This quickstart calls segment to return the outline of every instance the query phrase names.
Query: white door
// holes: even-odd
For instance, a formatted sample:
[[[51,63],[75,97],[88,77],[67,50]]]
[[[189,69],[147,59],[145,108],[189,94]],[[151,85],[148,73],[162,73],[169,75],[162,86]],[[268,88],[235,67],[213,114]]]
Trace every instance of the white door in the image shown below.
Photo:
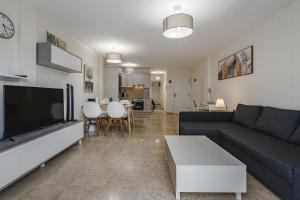
[[[173,79],[174,85],[174,107],[173,111],[174,113],[178,113],[182,111],[189,111],[190,109],[190,79],[187,77],[177,77]]]
[[[190,109],[190,78],[188,77],[172,77],[171,79],[170,77],[171,83],[168,83],[167,88],[167,112],[171,112],[178,113],[182,111],[189,111]]]

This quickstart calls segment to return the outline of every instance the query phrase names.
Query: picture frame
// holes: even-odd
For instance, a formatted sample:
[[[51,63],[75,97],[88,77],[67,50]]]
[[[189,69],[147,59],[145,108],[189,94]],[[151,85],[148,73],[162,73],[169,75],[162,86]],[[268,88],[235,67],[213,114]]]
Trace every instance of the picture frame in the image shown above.
[[[93,93],[94,91],[94,80],[93,82],[94,74],[94,68],[85,64],[84,67],[84,77],[83,81],[84,87],[84,92],[87,93]]]
[[[225,58],[224,58],[218,62],[218,80],[223,80],[241,76],[252,74],[254,73],[253,66],[253,46],[251,45]]]

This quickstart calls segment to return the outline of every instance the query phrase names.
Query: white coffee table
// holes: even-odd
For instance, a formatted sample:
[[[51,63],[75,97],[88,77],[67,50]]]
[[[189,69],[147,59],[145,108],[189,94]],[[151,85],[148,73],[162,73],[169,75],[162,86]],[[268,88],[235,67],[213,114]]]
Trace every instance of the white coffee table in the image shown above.
[[[241,200],[241,193],[246,193],[246,166],[240,161],[205,136],[165,136],[165,155],[175,187],[176,199],[180,199],[180,192],[223,193],[235,193],[236,199]]]

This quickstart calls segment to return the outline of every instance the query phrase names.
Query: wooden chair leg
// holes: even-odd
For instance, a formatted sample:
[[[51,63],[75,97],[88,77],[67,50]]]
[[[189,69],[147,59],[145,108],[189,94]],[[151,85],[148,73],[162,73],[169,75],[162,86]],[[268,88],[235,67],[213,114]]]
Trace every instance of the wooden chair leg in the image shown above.
[[[88,138],[89,137],[88,130],[88,121],[89,120],[85,119],[84,124],[84,138]]]
[[[100,121],[101,121],[99,117],[96,121],[97,131],[97,135],[100,136],[101,129],[100,126],[101,128],[100,124],[101,126]]]
[[[89,133],[91,122],[88,118],[87,122],[88,124],[87,123],[87,128],[86,135],[87,133],[87,137],[88,139],[90,135],[89,134]]]
[[[123,123],[122,118],[118,119],[120,120],[121,131],[123,136],[124,136]]]
[[[125,127],[125,129],[128,133],[129,132],[128,129],[129,128],[128,125],[128,119],[127,118],[123,118],[123,123]]]
[[[107,134],[112,124],[112,119],[110,117],[106,131]]]

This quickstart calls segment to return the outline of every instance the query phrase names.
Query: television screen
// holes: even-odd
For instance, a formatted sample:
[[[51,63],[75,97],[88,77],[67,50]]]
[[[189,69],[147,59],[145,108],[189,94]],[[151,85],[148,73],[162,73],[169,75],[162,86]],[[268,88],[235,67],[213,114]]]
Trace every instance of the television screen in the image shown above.
[[[63,89],[42,88],[36,87],[12,86],[4,85],[4,138],[10,138],[19,134],[20,134],[37,129],[46,127],[56,123],[63,122],[64,120],[64,108]]]

